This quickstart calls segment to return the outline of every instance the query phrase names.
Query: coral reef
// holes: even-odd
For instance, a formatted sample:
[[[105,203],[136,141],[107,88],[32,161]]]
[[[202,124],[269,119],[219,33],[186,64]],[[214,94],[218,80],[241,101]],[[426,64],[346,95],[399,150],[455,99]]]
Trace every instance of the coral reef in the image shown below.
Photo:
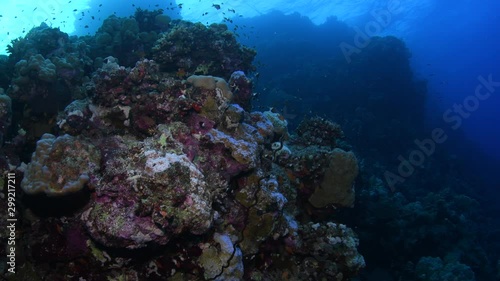
[[[16,74],[19,76],[14,78],[13,82],[17,84],[24,84],[28,83],[30,79],[38,79],[44,82],[54,82],[56,78],[56,67],[50,60],[46,59],[41,55],[37,54],[38,55],[31,56],[28,61],[22,60],[16,63],[15,68]],[[30,77],[27,76],[30,75]]]
[[[171,18],[167,15],[163,14],[163,9],[155,10],[152,11],[140,9],[142,8],[137,8],[134,14],[134,19],[138,22],[139,28],[142,32],[153,32],[151,31],[157,32],[167,30],[171,22]]]
[[[234,94],[233,102],[240,105],[244,110],[249,111],[251,110],[251,102],[254,95],[253,90],[252,92],[253,87],[253,83],[250,79],[246,77],[244,71],[234,71],[230,78],[229,84]]]
[[[82,84],[90,73],[93,62],[90,56],[90,46],[78,37],[71,37],[56,28],[52,28],[43,23],[28,32],[25,38],[19,38],[13,41],[8,49],[10,54],[5,67],[10,83],[6,91],[12,100],[12,104],[15,109],[12,120],[14,127],[22,128],[25,133],[24,139],[33,143],[45,133],[50,133],[51,123],[55,118],[58,112],[74,99],[79,98],[84,98],[84,89]]]
[[[222,24],[213,24],[207,27],[200,23],[193,23],[181,21],[166,33],[161,36],[152,49],[153,59],[159,62],[165,71],[174,72],[181,70],[190,75],[194,74],[205,75],[209,74],[222,77],[228,79],[233,72],[239,70],[246,72],[253,69],[251,63],[256,54],[254,50],[240,45],[237,41],[233,33],[228,30],[226,25]]]
[[[174,24],[178,21],[172,21],[170,17],[161,9],[151,11],[138,8],[132,17],[119,17],[112,15],[105,19],[102,25],[92,37],[88,36],[84,38],[87,43],[94,47],[91,49],[92,57],[97,59],[95,62],[98,68],[102,59],[111,56],[117,57],[121,65],[131,67],[139,60],[145,58],[151,58],[151,51],[161,33],[171,29]]]
[[[479,147],[451,144],[463,137],[458,129],[446,144],[435,149],[430,157],[426,157],[421,166],[414,166],[414,173],[391,191],[381,176],[386,170],[397,170],[398,155],[408,155],[414,142],[429,135],[426,113],[427,83],[424,78],[414,75],[410,59],[411,53],[403,40],[392,36],[370,38],[360,52],[342,53],[342,48],[332,49],[359,36],[359,31],[333,18],[320,26],[313,26],[309,20],[298,15],[286,15],[275,13],[242,22],[254,24],[260,39],[254,41],[260,58],[267,65],[259,68],[260,78],[255,91],[261,93],[254,103],[255,107],[264,108],[270,105],[286,117],[290,128],[297,127],[297,139],[293,136],[286,142],[276,141],[276,151],[285,146],[292,152],[288,159],[283,159],[276,153],[270,153],[268,157],[281,165],[292,165],[291,179],[300,178],[301,185],[297,189],[298,200],[306,207],[316,188],[320,186],[322,178],[315,178],[328,165],[326,147],[337,147],[347,151],[354,151],[358,160],[359,175],[356,181],[356,203],[352,211],[338,210],[334,213],[345,215],[347,225],[357,224],[355,230],[360,240],[360,251],[367,260],[367,268],[361,273],[360,280],[419,280],[414,268],[422,257],[434,257],[442,259],[444,264],[456,262],[471,268],[477,280],[497,281],[499,251],[498,232],[498,191],[489,187],[499,185],[495,171],[488,169],[499,165],[482,155]],[[328,44],[317,44],[314,49],[295,44],[289,49],[290,42],[325,42],[324,38],[329,38]],[[287,38],[277,38],[276,34],[288,32],[290,28],[282,22],[297,24]],[[323,216],[316,207],[306,211],[315,218]],[[320,120],[334,119],[340,126],[328,126]],[[284,279],[280,272],[274,271],[271,281]],[[302,116],[322,116],[310,118],[300,123]],[[343,134],[351,147],[341,140]],[[483,182],[480,177],[491,179]],[[269,32],[270,24],[275,28]]]
[[[3,141],[3,137],[9,128],[11,123],[12,115],[12,103],[11,98],[7,95],[5,95],[4,91],[1,87],[0,90],[0,146],[2,146]]]
[[[266,118],[270,120],[273,125],[274,131],[281,138],[285,139],[288,137],[288,133],[287,129],[288,123],[284,117],[280,114],[275,112],[269,111],[264,111],[263,114]]]
[[[39,27],[33,28],[25,37],[14,40],[8,48],[10,54],[8,59],[9,63],[15,72],[14,86],[17,85],[21,88],[30,80],[37,79],[43,82],[52,82],[59,81],[63,83],[73,91],[77,91],[75,86],[81,83],[84,76],[88,74],[89,66],[92,65],[92,60],[89,56],[90,48],[84,41],[76,37],[70,37],[65,33],[61,32],[58,28],[50,28],[43,22]],[[40,83],[32,82],[31,88]]]
[[[335,147],[337,144],[337,140],[344,138],[344,133],[339,125],[328,120],[320,117],[314,117],[303,120],[298,126],[296,131],[301,140],[305,142],[305,144],[310,145],[314,145]]]
[[[45,57],[49,57],[57,52],[61,52],[64,45],[68,43],[69,37],[66,33],[62,32],[57,28],[50,28],[46,23],[41,23],[41,25],[30,30],[24,38],[20,38],[13,40],[11,44],[8,46],[9,60],[18,61],[22,59],[27,59],[32,56],[39,54]]]
[[[214,233],[213,238],[213,244],[208,243],[202,247],[202,253],[199,258],[199,262],[201,266],[205,271],[205,278],[211,280],[241,280],[243,276],[243,269],[242,253],[240,249],[235,248],[229,236],[218,233]]]
[[[21,186],[20,222],[27,231],[19,233],[19,256],[28,279],[65,280],[75,277],[91,280],[267,280],[274,275],[286,278],[350,280],[365,266],[359,251],[356,233],[335,219],[336,210],[353,204],[353,182],[359,170],[353,153],[336,148],[331,142],[307,144],[310,133],[293,136],[283,115],[274,111],[250,112],[254,82],[243,72],[251,70],[255,52],[240,45],[224,25],[205,26],[166,18],[158,11],[151,12],[138,10],[135,17],[127,18],[109,17],[94,37],[74,38],[43,25],[30,32],[27,38],[12,42],[10,59],[16,60],[7,97],[0,96],[2,131],[9,139],[6,148],[14,155],[23,149],[32,153],[31,157],[0,154],[2,171],[15,167],[22,177]],[[152,50],[155,61],[145,58],[159,31],[165,31]],[[62,90],[68,93],[51,109],[42,109],[56,97],[60,98]],[[144,53],[126,55],[142,45]],[[50,43],[49,50],[38,46],[46,40]],[[303,131],[320,129],[302,125]],[[25,112],[15,112],[12,107],[25,108]],[[319,195],[318,187],[328,191]],[[311,224],[311,217],[319,222]]]
[[[8,88],[11,78],[11,73],[9,73],[10,69],[9,68],[9,57],[5,55],[0,55],[0,88],[6,89],[7,88]]]
[[[92,56],[104,58],[109,56],[113,56],[117,57],[122,65],[131,66],[138,60],[147,56],[154,43],[158,38],[158,30],[153,28],[145,22],[151,21],[151,24],[154,24],[153,15],[160,15],[159,11],[148,14],[141,12],[136,13],[136,17],[125,18],[117,17],[113,15],[104,20],[103,24],[92,38],[87,38],[88,43],[96,46],[92,50]]]
[[[425,281],[453,280],[460,281],[472,281],[476,280],[475,277],[474,272],[467,266],[458,262],[450,262],[444,263],[440,258],[426,257],[422,257],[416,266],[416,270],[415,272],[418,280]]]
[[[415,266],[422,257],[423,253],[432,254],[437,260],[441,258],[451,263],[461,264],[465,267],[474,269],[476,275],[490,275],[489,271],[483,272],[488,268],[481,268],[489,262],[485,252],[474,242],[478,234],[474,231],[479,216],[478,212],[479,206],[477,201],[467,196],[459,195],[448,189],[435,193],[430,193],[411,199],[399,192],[391,193],[379,178],[373,177],[367,183],[368,189],[361,189],[357,197],[361,217],[360,226],[367,231],[358,231],[361,239],[372,245],[365,248],[363,243],[360,250],[365,254],[365,258],[372,259],[376,256],[383,262],[378,253],[382,250],[401,261],[413,261],[412,264],[406,262],[398,266],[406,269],[394,273],[408,280],[429,280],[427,279],[418,279]],[[384,230],[377,228],[381,224],[385,224]],[[382,241],[376,237],[383,237]],[[436,273],[438,277],[442,273]]]
[[[294,175],[293,167],[301,167],[301,158],[292,156],[307,148],[296,144],[289,148],[283,143],[288,135],[287,122],[276,112],[248,112],[233,102],[232,88],[224,79],[213,76],[191,76],[184,81],[160,71],[159,64],[146,59],[137,62],[133,69],[122,66],[110,56],[85,85],[89,98],[73,101],[59,115],[55,124],[61,134],[71,133],[77,136],[62,135],[58,137],[46,135],[39,141],[31,162],[26,167],[22,187],[27,194],[45,193],[50,196],[70,194],[87,185],[92,196],[70,215],[71,226],[85,229],[85,243],[74,254],[64,245],[60,247],[61,260],[73,259],[78,254],[90,264],[120,263],[127,268],[126,274],[139,278],[192,276],[192,280],[239,280],[263,275],[267,268],[286,275],[306,270],[305,278],[316,278],[321,268],[328,268],[327,276],[334,276],[339,280],[349,280],[364,264],[356,250],[357,242],[354,232],[343,226],[329,223],[316,229],[294,218],[300,211],[295,208],[307,202],[307,198],[297,199],[301,186],[310,191],[314,189],[314,182],[327,177],[325,173],[338,169],[357,171],[355,165],[338,168],[333,156],[341,152],[326,147],[315,152],[324,164],[334,163],[330,168],[326,165],[310,172],[311,182]],[[145,255],[144,264],[127,264],[122,251],[150,251],[163,248],[161,255]],[[322,263],[316,266],[309,262],[321,254],[309,252],[315,243],[325,243],[315,247],[333,246]],[[115,278],[117,273],[94,270],[86,278]],[[37,255],[48,255],[56,252],[55,247]],[[286,268],[281,266],[283,257],[291,261]],[[172,252],[163,252],[172,246],[178,249]],[[323,229],[328,240],[322,241]],[[239,79],[246,80],[242,73],[238,73]]]
[[[299,272],[311,272],[312,274],[306,277],[314,277],[315,279],[344,280],[346,275],[354,275],[365,266],[364,258],[357,252],[358,240],[353,231],[349,228],[342,224],[337,224],[330,222],[323,224],[314,224],[311,222],[299,228],[299,232],[305,233],[298,242],[298,252],[312,254],[313,259],[304,259],[299,268]]]
[[[358,164],[353,152],[346,152],[337,148],[332,151],[328,168],[325,172],[325,177],[309,199],[309,202],[315,207],[319,208],[324,207],[330,204],[339,205],[345,207],[352,207],[355,199],[354,185],[353,187],[354,181],[358,174]]]
[[[215,180],[206,179],[203,173],[179,150],[182,146],[162,145],[158,141],[162,136],[171,135],[172,128],[165,127],[157,136],[138,142],[117,137],[107,140],[102,148],[108,154],[104,159],[105,166],[102,178],[96,182],[98,198],[82,216],[84,222],[92,237],[104,245],[117,247],[134,248],[144,247],[149,243],[166,244],[172,236],[187,232],[195,234],[201,234],[207,231],[212,224],[213,214],[211,207],[215,191],[220,188]],[[113,143],[113,151],[107,151],[110,143]],[[110,217],[116,223],[110,224]],[[168,142],[175,141],[168,138]]]
[[[474,198],[458,194],[455,189],[468,187],[437,160],[429,159],[415,177],[407,181],[408,190],[391,193],[377,175],[383,174],[395,153],[403,151],[402,142],[413,139],[420,128],[423,84],[414,84],[408,62],[409,52],[401,41],[393,37],[374,37],[362,53],[354,54],[350,65],[334,59],[303,62],[309,55],[294,56],[291,49],[273,44],[294,66],[264,68],[258,86],[285,107],[252,112],[256,74],[252,65],[255,51],[241,45],[224,24],[207,26],[173,19],[161,10],[150,11],[138,9],[132,18],[108,17],[95,36],[74,37],[43,24],[10,44],[10,56],[0,58],[0,97],[0,173],[15,170],[18,179],[16,253],[19,263],[19,274],[4,277],[12,280],[359,280],[392,280],[425,281],[438,280],[489,280],[499,275],[497,245],[481,246],[499,235],[497,230],[479,234],[480,205]],[[7,242],[7,213],[0,209],[0,241]],[[322,117],[297,118],[296,114],[333,117],[339,124]],[[0,202],[5,202],[5,181],[0,186]],[[0,248],[0,256],[6,257],[6,248]],[[327,47],[328,57],[336,55]],[[455,163],[451,157],[442,162]]]
[[[21,185],[23,191],[29,194],[45,193],[49,196],[60,196],[73,193],[79,191],[88,183],[90,178],[100,167],[100,153],[91,143],[66,135],[58,137],[45,133],[37,143],[37,147],[27,168]]]

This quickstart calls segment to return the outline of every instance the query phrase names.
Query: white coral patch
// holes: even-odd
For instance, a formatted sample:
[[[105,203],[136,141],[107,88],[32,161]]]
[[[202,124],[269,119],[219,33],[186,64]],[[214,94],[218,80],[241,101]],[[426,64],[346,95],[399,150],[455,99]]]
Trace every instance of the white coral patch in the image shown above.
[[[183,154],[179,155],[172,153],[166,153],[162,156],[158,151],[153,150],[149,150],[143,153],[147,157],[146,164],[146,171],[148,171],[150,175],[153,174],[166,171],[174,163],[179,163],[184,166],[188,167],[190,172],[191,185],[193,186],[204,185],[203,176],[202,172]]]

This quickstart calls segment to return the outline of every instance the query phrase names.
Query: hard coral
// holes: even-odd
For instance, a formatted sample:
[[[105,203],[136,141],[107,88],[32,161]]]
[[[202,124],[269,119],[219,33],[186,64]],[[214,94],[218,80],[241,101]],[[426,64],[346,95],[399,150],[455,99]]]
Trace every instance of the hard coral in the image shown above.
[[[122,64],[129,65],[139,59],[139,56],[135,56],[133,51],[135,47],[139,45],[140,41],[138,24],[134,18],[122,18],[112,15],[104,20],[102,27],[96,32],[95,39],[95,44],[98,46],[94,50],[93,56],[97,57],[98,56],[105,57],[113,54],[118,57]],[[118,50],[124,50],[121,52]]]
[[[240,280],[243,276],[243,256],[241,250],[233,245],[229,235],[220,233],[214,233],[212,243],[208,243],[202,246],[203,252],[199,258],[199,262],[202,268],[205,270],[204,275],[206,279],[221,281],[225,280],[234,281]]]
[[[29,31],[26,37],[14,40],[9,48],[10,54],[5,70],[9,73],[10,81],[7,93],[20,108],[24,108],[22,115],[14,115],[13,122],[23,128],[26,132],[26,141],[33,142],[40,138],[43,133],[50,132],[50,123],[61,109],[71,102],[71,100],[77,98],[82,99],[84,94],[82,83],[91,70],[92,60],[88,56],[90,47],[76,36],[70,37],[56,28],[51,28],[43,23]]]
[[[12,114],[12,110],[11,106],[12,106],[11,98],[3,93],[3,89],[0,88],[0,139],[3,139],[4,134],[6,133],[11,123]]]
[[[273,125],[274,129],[273,129],[276,134],[283,138],[287,138],[288,136],[288,132],[287,128],[288,124],[287,120],[280,114],[275,112],[270,111],[266,111],[262,113],[266,118],[270,120],[270,121]]]
[[[168,127],[164,127],[159,136],[146,139],[142,142],[127,138],[114,138],[103,143],[106,154],[103,175],[99,180],[97,189],[98,197],[88,210],[82,217],[92,237],[104,245],[115,247],[123,247],[132,249],[144,247],[151,243],[163,245],[176,236],[186,232],[201,234],[207,231],[212,223],[212,215],[211,204],[218,184],[207,177],[183,153],[178,150],[179,143],[175,144]],[[113,149],[108,152],[109,146],[113,143]],[[205,181],[209,180],[210,185]]]
[[[181,21],[167,33],[164,34],[156,43],[152,50],[154,59],[159,62],[164,70],[171,72],[176,72],[180,68],[189,74],[200,74],[205,75],[210,74],[223,77],[227,79],[234,71],[239,70],[248,71],[253,69],[251,63],[256,54],[254,50],[241,46],[237,41],[233,33],[228,30],[226,25],[220,24],[213,24],[207,27],[200,23],[195,24],[187,22]]]
[[[307,145],[315,145],[335,147],[338,139],[344,138],[344,133],[339,125],[333,122],[323,118],[319,117],[313,117],[304,120],[300,123],[296,131],[300,139],[300,141]]]
[[[321,183],[309,199],[309,201],[314,207],[321,208],[332,204],[345,207],[351,207],[354,203],[355,196],[354,185],[353,187],[354,181],[358,174],[358,165],[357,160],[353,152],[347,152],[337,148],[332,151],[328,168],[326,169],[324,177]]]
[[[27,168],[21,186],[24,191],[29,194],[45,193],[49,196],[61,196],[76,192],[82,189],[89,180],[90,176],[98,171],[100,167],[100,153],[95,146],[88,142],[68,135],[57,137],[45,133],[37,143],[37,147]]]
[[[244,71],[236,71],[231,74],[229,84],[234,94],[233,102],[238,104],[247,111],[251,111],[251,103],[253,96],[252,88],[253,84],[252,80],[246,77]]]
[[[139,28],[142,32],[159,32],[164,30],[168,28],[171,21],[171,18],[167,15],[163,14],[163,9],[155,10],[152,11],[140,9],[142,8],[137,8],[134,14],[134,17],[138,24]]]
[[[47,57],[62,48],[64,44],[68,42],[69,36],[65,33],[60,31],[59,28],[50,28],[46,23],[42,22],[39,26],[32,29],[28,32],[25,38],[17,39],[13,41],[8,47],[8,51],[10,54],[10,58],[14,61],[18,61],[22,59],[28,59],[30,56],[38,54]]]
[[[297,251],[306,255],[299,266],[299,272],[301,272],[301,280],[307,280],[313,276],[307,276],[312,273],[315,275],[313,279],[337,280],[341,281],[345,280],[349,280],[359,272],[365,265],[364,259],[357,250],[359,241],[353,230],[344,225],[331,222],[323,223],[315,223],[310,222],[298,228],[300,234]]]
[[[256,254],[259,250],[259,246],[272,236],[274,240],[279,237],[283,237],[288,231],[288,223],[286,219],[283,215],[284,206],[289,201],[283,196],[284,187],[279,185],[278,181],[274,178],[266,179],[259,179],[259,172],[249,175],[246,179],[242,179],[239,183],[239,187],[236,193],[236,200],[242,205],[246,207],[247,219],[242,235],[244,237],[240,244],[242,251],[246,254]]]

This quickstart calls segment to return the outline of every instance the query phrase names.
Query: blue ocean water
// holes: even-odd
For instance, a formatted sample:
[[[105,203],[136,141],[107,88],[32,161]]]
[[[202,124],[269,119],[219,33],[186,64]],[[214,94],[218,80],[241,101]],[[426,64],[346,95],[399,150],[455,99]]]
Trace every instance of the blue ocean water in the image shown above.
[[[327,215],[314,213],[305,215],[314,222],[333,218],[354,229],[360,240],[359,252],[365,257],[367,267],[359,276],[341,280],[433,280],[500,280],[499,191],[500,139],[500,72],[499,68],[500,2],[491,0],[476,2],[467,0],[447,1],[340,1],[234,1],[230,3],[198,0],[188,1],[64,1],[55,0],[42,4],[11,2],[17,12],[1,15],[3,43],[24,35],[36,24],[30,21],[16,22],[25,13],[43,10],[48,19],[39,14],[35,16],[53,27],[69,28],[67,32],[75,36],[94,36],[108,16],[132,17],[137,8],[150,10],[161,9],[172,19],[182,19],[205,24],[224,22],[237,36],[238,42],[256,49],[255,70],[246,74],[254,83],[253,110],[277,112],[287,119],[290,132],[299,127],[303,118],[320,117],[338,123],[344,131],[345,139],[341,147],[355,152],[362,163],[356,185],[356,204],[354,208]],[[66,20],[59,20],[60,14],[66,14]],[[145,51],[142,49],[133,49],[134,54]],[[9,30],[7,20],[15,23]]]

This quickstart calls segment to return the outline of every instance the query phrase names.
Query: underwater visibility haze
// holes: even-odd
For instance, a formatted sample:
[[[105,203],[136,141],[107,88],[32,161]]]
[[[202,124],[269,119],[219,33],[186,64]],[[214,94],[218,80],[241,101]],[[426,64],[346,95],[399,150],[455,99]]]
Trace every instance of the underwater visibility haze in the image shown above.
[[[0,187],[0,274],[2,280],[213,280],[500,281],[500,140],[499,3],[495,1],[377,0],[250,1],[160,0],[65,0],[27,1],[2,0],[0,15],[0,170],[4,178]]]

